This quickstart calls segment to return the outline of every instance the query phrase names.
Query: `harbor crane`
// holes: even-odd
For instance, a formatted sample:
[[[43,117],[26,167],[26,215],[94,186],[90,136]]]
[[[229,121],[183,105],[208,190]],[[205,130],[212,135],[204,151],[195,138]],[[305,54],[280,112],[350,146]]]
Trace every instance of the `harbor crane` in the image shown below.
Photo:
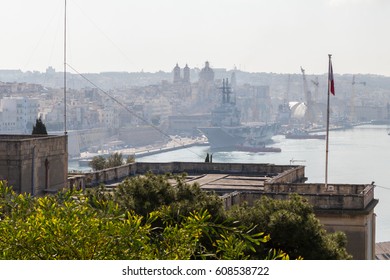
[[[306,119],[307,121],[312,123],[313,121],[314,113],[313,115],[312,100],[311,95],[312,95],[309,89],[308,90],[307,78],[306,80],[305,70],[300,66],[303,78],[303,84],[305,96],[305,99],[307,108],[306,115]]]
[[[312,80],[310,81],[314,84],[315,88],[315,91],[313,101],[316,101],[316,98],[318,98],[318,93],[319,83],[317,75],[314,80]]]

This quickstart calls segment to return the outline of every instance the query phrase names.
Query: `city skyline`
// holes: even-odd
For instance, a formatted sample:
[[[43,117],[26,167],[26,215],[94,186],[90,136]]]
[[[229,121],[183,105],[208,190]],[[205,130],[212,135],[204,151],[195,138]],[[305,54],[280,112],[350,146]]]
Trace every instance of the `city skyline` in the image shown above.
[[[172,71],[175,65],[203,68],[205,61],[210,61],[210,67],[231,69],[236,68],[249,72],[300,73],[300,65],[307,70],[306,74],[322,74],[327,72],[328,53],[333,54],[334,72],[338,74],[353,73],[390,75],[388,50],[390,46],[390,40],[386,35],[386,27],[390,25],[390,2],[383,0],[321,0],[317,1],[301,0],[277,0],[273,1],[237,0],[220,1],[212,0],[185,1],[173,0],[159,1],[155,0],[137,1],[115,0],[111,1],[67,0],[67,63],[78,71],[94,73],[109,71],[141,72]],[[43,71],[51,65],[58,71],[63,71],[64,13],[65,0],[4,0],[0,18],[4,42],[0,54],[0,69],[19,69],[23,71]]]

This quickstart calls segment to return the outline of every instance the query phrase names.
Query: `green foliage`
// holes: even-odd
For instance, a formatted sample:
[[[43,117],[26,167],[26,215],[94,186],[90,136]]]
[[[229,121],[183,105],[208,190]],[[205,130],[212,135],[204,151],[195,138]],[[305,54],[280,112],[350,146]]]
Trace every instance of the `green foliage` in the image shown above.
[[[149,173],[143,176],[129,178],[115,190],[108,190],[103,186],[86,192],[65,190],[54,195],[42,197],[32,197],[27,194],[17,194],[4,181],[0,181],[0,259],[92,259],[96,260],[135,259],[258,259],[346,259],[350,258],[345,249],[346,239],[343,233],[327,234],[314,216],[312,207],[303,199],[297,195],[293,195],[289,200],[281,201],[264,197],[252,207],[244,205],[227,212],[223,209],[221,200],[217,195],[203,192],[197,184],[189,184],[185,182],[185,174],[174,176],[170,174],[156,175]]]
[[[107,159],[106,160],[106,168],[110,168],[120,166],[124,164],[123,154],[116,152],[114,153],[109,155]]]
[[[103,156],[97,156],[93,157],[93,158],[89,164],[90,167],[95,171],[111,168],[115,167],[120,166],[126,163],[131,163],[135,161],[135,160],[134,156],[129,156],[126,158],[126,162],[123,158],[123,154],[116,152],[112,154],[111,154],[106,158]]]
[[[91,197],[80,192],[70,191],[64,191],[52,196],[38,197],[33,197],[23,194],[18,195],[4,183],[0,181],[0,211],[1,216],[0,225],[0,259],[10,259],[27,260],[41,259],[50,260],[54,259],[71,260],[92,259],[97,260],[134,259],[179,259],[183,260],[199,258],[208,259],[245,259],[249,257],[246,252],[254,246],[267,241],[268,237],[241,226],[237,227],[213,222],[213,218],[207,210],[191,212],[178,223],[171,218],[161,211],[154,211],[145,216],[138,215],[131,211],[122,212],[119,206],[112,201],[96,197],[94,204],[90,202]],[[153,223],[158,219],[162,220],[163,228],[154,228]],[[205,238],[210,239],[211,247],[207,247],[201,242]]]
[[[185,183],[185,174],[179,175],[165,174],[167,175],[156,175],[148,173],[143,176],[133,177],[127,179],[121,184],[117,188],[113,195],[112,199],[125,211],[133,211],[138,214],[145,216],[151,212],[160,209],[164,206],[170,206],[168,215],[178,221],[180,220],[181,216],[185,216],[194,210],[199,211],[208,210],[211,215],[215,217],[224,217],[224,211],[220,197],[215,194],[202,191],[198,184],[191,184]],[[102,198],[103,194],[108,192],[100,189],[90,191],[90,195]],[[94,193],[96,190],[97,194]]]
[[[46,135],[48,134],[47,131],[45,124],[42,122],[41,118],[37,118],[39,119],[36,119],[36,124],[33,126],[32,135],[37,134]]]
[[[257,201],[253,208],[246,205],[239,207],[235,207],[229,214],[230,217],[239,221],[244,225],[251,225],[256,224],[263,230],[271,234],[272,238],[263,248],[268,251],[277,248],[287,253],[292,258],[299,258],[320,260],[323,259],[348,259],[352,257],[345,250],[346,237],[344,233],[328,234],[323,228],[319,221],[315,216],[311,205],[305,200],[297,194],[292,194],[289,200],[275,200],[264,196],[261,200]]]
[[[132,163],[135,162],[135,155],[128,155],[128,157],[126,159],[126,164]]]
[[[91,161],[90,163],[89,161],[89,165],[94,171],[103,170],[105,167],[106,163],[106,159],[102,156],[98,155],[100,156],[95,156]]]

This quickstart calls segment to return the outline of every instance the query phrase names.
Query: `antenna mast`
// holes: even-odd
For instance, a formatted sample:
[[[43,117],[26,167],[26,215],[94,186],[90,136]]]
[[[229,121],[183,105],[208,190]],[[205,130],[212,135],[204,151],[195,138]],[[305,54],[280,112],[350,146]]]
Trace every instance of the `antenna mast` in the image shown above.
[[[67,16],[67,0],[65,0],[65,4],[64,21],[64,134],[67,135],[67,131],[66,114],[66,100],[67,102],[66,93],[66,36],[67,38],[66,34]]]

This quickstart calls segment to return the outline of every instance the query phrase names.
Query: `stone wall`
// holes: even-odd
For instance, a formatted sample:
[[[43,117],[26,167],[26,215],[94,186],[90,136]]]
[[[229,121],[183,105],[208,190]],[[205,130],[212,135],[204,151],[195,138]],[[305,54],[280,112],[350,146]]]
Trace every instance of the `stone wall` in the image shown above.
[[[263,164],[219,163],[197,163],[185,162],[151,163],[136,162],[119,167],[104,170],[70,177],[68,181],[69,187],[83,188],[89,186],[118,181],[128,176],[150,172],[157,174],[171,173],[208,174],[212,173],[223,174],[255,175],[270,176],[264,183],[264,188],[258,191],[246,192],[233,191],[222,197],[225,209],[229,209],[233,206],[246,202],[251,205],[263,195],[277,199],[287,199],[291,193],[298,193],[309,201],[313,206],[316,216],[329,232],[342,231],[346,233],[348,242],[347,247],[348,252],[353,255],[354,259],[374,259],[375,231],[375,215],[373,211],[378,201],[374,199],[374,185],[360,184],[331,184],[326,190],[324,184],[304,184],[305,179],[303,166]]]
[[[169,172],[174,173],[202,174],[219,173],[223,173],[247,175],[254,174],[258,176],[262,175],[267,176],[276,176],[286,171],[293,170],[299,170],[292,173],[289,178],[292,182],[303,179],[304,177],[304,167],[302,166],[281,165],[267,164],[259,164],[227,163],[217,163],[195,162],[179,162],[159,163],[137,162],[136,173],[142,174],[150,171],[157,174],[161,174]]]
[[[297,193],[305,198],[313,207],[316,216],[327,231],[330,232],[341,231],[345,233],[347,237],[347,250],[356,260],[367,259],[374,259],[375,255],[375,231],[376,223],[374,209],[378,202],[374,197],[374,185],[351,185],[343,184],[333,185],[333,191],[326,191],[324,184],[273,184],[269,182],[265,184],[264,192],[233,192],[222,197],[224,203],[225,209],[229,209],[234,205],[238,205],[245,202],[251,205],[262,196],[266,196],[274,199],[288,199],[290,193]]]
[[[105,184],[117,181],[133,175],[151,172],[155,174],[178,173],[197,174],[224,173],[246,175],[278,176],[278,181],[281,182],[285,181],[292,182],[300,182],[305,180],[304,173],[304,166],[277,165],[269,164],[254,164],[232,163],[216,163],[194,162],[171,162],[163,163],[155,162],[151,163],[145,162],[136,162],[121,166],[93,172],[69,176],[68,181],[68,186],[71,187],[74,185],[84,188],[88,186],[96,186],[100,184]],[[286,176],[285,180],[283,176]]]
[[[48,191],[55,191],[64,187],[67,183],[68,156],[67,153],[67,136],[29,135],[0,135],[0,179],[7,180],[9,185],[13,186],[14,190],[21,193],[26,192],[36,195],[42,194]]]
[[[331,188],[326,189],[324,184],[293,184],[273,183],[270,181],[265,183],[264,188],[264,192],[275,198],[282,199],[290,193],[297,193],[303,195],[314,206],[319,209],[363,209],[372,201],[374,193],[373,191],[374,187],[373,185],[359,184],[361,185],[353,184],[335,184],[331,185]]]

